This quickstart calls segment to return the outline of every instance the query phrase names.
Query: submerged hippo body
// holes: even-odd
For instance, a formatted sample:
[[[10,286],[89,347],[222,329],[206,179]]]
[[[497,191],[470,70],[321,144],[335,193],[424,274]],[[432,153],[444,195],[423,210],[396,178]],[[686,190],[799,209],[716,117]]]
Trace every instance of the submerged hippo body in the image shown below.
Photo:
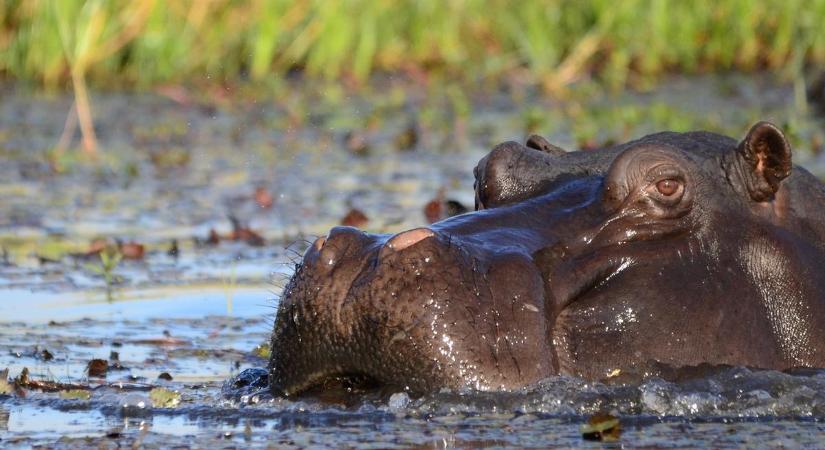
[[[707,363],[778,369],[825,366],[825,217],[825,187],[805,170],[792,166],[790,148],[780,129],[764,122],[755,125],[741,142],[709,132],[659,133],[605,150],[568,153],[535,136],[525,146],[510,142],[499,145],[476,166],[476,211],[392,236],[368,234],[353,228],[338,227],[311,245],[283,293],[273,332],[269,381],[274,392],[290,396],[333,379],[352,377],[422,393],[443,387],[497,390],[516,389],[557,373],[598,380],[622,372],[642,373],[653,365],[686,366]]]

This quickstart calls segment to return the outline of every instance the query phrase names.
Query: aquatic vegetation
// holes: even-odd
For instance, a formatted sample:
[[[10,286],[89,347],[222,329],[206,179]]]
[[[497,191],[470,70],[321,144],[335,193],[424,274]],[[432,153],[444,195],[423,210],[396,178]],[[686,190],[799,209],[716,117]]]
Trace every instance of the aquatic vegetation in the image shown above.
[[[390,2],[351,0],[341,2],[272,0],[246,1],[184,1],[171,4],[149,0],[103,2],[98,0],[34,1],[11,0],[0,7],[0,73],[55,88],[70,80],[78,94],[77,113],[82,127],[89,112],[85,91],[87,79],[102,84],[135,84],[141,86],[186,80],[219,83],[240,77],[262,80],[300,68],[310,75],[331,79],[342,77],[362,81],[375,72],[410,71],[425,76],[436,73],[477,78],[516,72],[554,90],[593,72],[611,85],[648,84],[663,72],[674,70],[694,72],[718,69],[777,69],[798,73],[804,64],[825,62],[825,31],[819,26],[825,13],[825,0],[672,2],[651,0],[566,2],[558,0],[532,0],[519,2],[467,0],[452,2],[402,0]]]
[[[119,264],[123,258],[123,254],[118,249],[105,249],[99,252],[100,263],[97,265],[90,264],[86,266],[90,271],[94,272],[103,277],[105,283],[107,299],[112,300],[113,291],[114,285],[120,281],[120,276],[114,273]]]
[[[223,277],[223,288],[226,300],[226,315],[232,316],[234,292],[237,287],[236,260],[231,262],[229,273]]]

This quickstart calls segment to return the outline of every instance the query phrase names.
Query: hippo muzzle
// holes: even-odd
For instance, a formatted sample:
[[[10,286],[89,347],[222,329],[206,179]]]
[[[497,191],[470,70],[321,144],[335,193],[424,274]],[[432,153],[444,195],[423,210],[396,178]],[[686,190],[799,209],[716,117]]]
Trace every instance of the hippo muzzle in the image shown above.
[[[270,363],[270,382],[276,391],[289,395],[338,377],[345,377],[422,393],[444,386],[466,385],[481,390],[509,388],[532,382],[554,373],[552,353],[547,344],[547,320],[540,272],[530,259],[516,253],[494,254],[489,250],[479,247],[468,250],[467,245],[436,229],[419,228],[392,236],[368,234],[353,228],[338,227],[312,244],[293,278],[285,288],[273,335],[273,347],[277,353]]]

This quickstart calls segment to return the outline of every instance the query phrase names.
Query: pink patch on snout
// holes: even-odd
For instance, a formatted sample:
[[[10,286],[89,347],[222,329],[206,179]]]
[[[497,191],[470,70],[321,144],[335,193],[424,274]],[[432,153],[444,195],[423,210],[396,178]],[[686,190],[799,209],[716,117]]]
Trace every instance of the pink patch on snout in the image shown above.
[[[399,251],[409,247],[427,238],[434,236],[434,232],[427,228],[418,228],[400,233],[392,237],[385,245],[383,250]]]
[[[326,241],[326,236],[321,236],[316,239],[313,243],[306,251],[304,255],[303,260],[305,264],[314,264],[318,260],[321,251]]]
[[[326,237],[324,236],[320,236],[322,237],[318,237],[313,243],[312,246],[316,251],[320,251],[326,241]]]

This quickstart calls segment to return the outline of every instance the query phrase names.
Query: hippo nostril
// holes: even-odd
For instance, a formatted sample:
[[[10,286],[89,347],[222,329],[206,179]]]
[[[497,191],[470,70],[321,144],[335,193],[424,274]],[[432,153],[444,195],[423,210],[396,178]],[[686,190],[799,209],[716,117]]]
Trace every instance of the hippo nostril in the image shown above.
[[[390,252],[399,251],[407,248],[425,239],[435,236],[434,232],[427,228],[418,228],[400,233],[399,233],[388,240],[381,250],[382,255]]]
[[[364,232],[352,227],[339,226],[331,229],[327,236],[317,238],[306,251],[304,258],[304,262],[309,265],[315,270],[331,269],[336,266],[339,261],[347,257],[352,256],[368,246],[372,242],[374,242],[374,238]]]

